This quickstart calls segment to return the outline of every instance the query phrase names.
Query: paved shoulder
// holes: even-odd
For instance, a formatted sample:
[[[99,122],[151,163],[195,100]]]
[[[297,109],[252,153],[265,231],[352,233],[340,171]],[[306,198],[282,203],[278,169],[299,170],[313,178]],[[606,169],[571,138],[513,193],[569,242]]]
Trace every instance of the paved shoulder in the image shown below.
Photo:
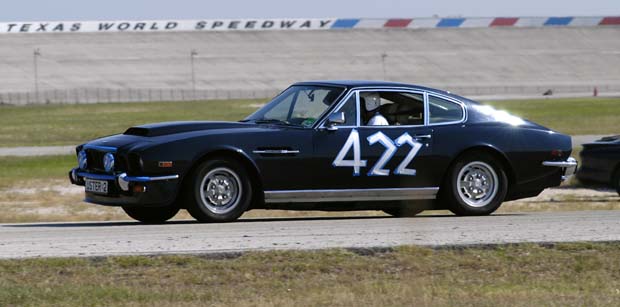
[[[0,157],[7,156],[19,156],[23,157],[28,156],[34,156],[57,155],[69,155],[75,153],[75,146],[45,146],[41,147],[0,147]]]
[[[586,143],[590,143],[602,138],[607,135],[575,135],[577,136],[572,136],[572,143],[573,147],[581,146],[582,145]]]
[[[430,246],[532,242],[616,241],[620,241],[620,211],[584,211],[580,212],[511,214],[480,217],[424,216],[412,218],[396,218],[384,217],[267,219],[247,219],[225,224],[201,224],[190,221],[179,222],[162,225],[143,225],[132,222],[111,222],[28,224],[0,224],[0,258],[94,256],[142,254],[191,253],[209,253],[279,249],[300,249],[389,247],[408,244]]]

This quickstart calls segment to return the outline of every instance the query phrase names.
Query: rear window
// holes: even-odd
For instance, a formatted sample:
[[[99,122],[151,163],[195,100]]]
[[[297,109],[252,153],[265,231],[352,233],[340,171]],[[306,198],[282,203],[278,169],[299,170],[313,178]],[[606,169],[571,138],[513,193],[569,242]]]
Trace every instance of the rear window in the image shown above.
[[[462,121],[464,115],[462,106],[454,102],[431,95],[429,95],[429,123],[432,124],[452,122]]]

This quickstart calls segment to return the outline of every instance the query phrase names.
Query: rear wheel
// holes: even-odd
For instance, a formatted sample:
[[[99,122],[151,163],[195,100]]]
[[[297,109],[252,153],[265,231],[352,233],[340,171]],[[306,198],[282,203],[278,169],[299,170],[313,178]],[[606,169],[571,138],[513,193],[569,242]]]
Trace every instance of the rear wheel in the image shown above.
[[[449,210],[458,215],[488,215],[495,211],[502,203],[507,193],[508,182],[506,174],[501,165],[492,155],[482,152],[472,152],[461,157],[453,166],[448,173],[448,177],[442,188],[441,201],[447,202]]]
[[[123,206],[122,208],[128,216],[138,221],[149,224],[160,224],[165,222],[173,217],[177,214],[180,208],[175,204],[169,206],[163,207],[145,207],[127,206]]]
[[[247,173],[243,166],[234,160],[224,159],[217,159],[207,161],[198,166],[193,173],[191,185],[187,192],[187,210],[195,219],[201,222],[228,222],[236,220],[246,211],[250,204],[252,197],[252,186]]]

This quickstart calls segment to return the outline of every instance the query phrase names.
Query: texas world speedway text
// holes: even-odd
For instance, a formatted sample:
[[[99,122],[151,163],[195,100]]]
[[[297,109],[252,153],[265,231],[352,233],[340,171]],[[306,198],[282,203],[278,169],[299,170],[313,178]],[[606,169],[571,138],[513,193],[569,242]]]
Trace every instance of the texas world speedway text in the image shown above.
[[[334,19],[237,19],[215,20],[170,20],[164,21],[160,20],[150,21],[57,21],[43,22],[10,22],[0,23],[0,33],[52,33],[75,32],[154,32],[177,31],[204,31],[261,30],[298,30],[329,29]]]

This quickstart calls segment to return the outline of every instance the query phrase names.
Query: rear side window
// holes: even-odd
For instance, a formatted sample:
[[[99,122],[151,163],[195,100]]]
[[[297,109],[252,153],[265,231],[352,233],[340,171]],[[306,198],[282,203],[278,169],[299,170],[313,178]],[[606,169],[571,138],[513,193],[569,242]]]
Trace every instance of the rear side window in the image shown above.
[[[429,123],[432,124],[452,122],[461,121],[464,115],[462,107],[458,104],[435,96],[429,95]]]

